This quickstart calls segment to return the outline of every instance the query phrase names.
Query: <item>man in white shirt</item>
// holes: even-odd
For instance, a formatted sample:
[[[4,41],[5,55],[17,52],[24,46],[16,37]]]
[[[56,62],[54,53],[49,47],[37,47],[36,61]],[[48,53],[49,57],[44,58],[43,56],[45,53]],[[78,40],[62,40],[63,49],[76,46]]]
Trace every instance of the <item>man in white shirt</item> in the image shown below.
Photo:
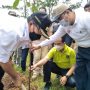
[[[90,69],[89,71],[90,65],[90,14],[89,12],[81,11],[73,11],[66,5],[62,4],[62,5],[57,6],[53,11],[54,20],[60,19],[59,20],[62,25],[61,24],[55,34],[49,37],[51,39],[48,39],[42,42],[38,45],[36,45],[32,46],[32,50],[34,50],[46,45],[48,45],[52,43],[59,37],[61,37],[67,33],[69,35],[75,40],[78,46],[78,50],[76,58],[77,59],[76,63],[75,76],[76,82],[76,86],[77,90],[90,90]]]
[[[4,72],[8,73],[11,77],[12,78],[15,85],[15,86],[19,87],[18,86],[20,87],[21,85],[21,81],[19,76],[15,70],[14,69],[12,65],[11,58],[10,58],[12,55],[13,51],[14,51],[20,46],[29,44],[29,32],[31,31],[30,29],[34,30],[33,32],[40,34],[40,35],[45,34],[44,36],[47,37],[46,33],[47,34],[46,28],[50,26],[51,24],[51,22],[47,15],[48,14],[40,13],[34,13],[33,15],[32,13],[30,20],[29,19],[27,24],[27,21],[21,18],[17,18],[9,15],[1,14],[0,15],[0,90],[3,90],[3,83],[1,81],[4,74]],[[36,27],[38,28],[35,28]]]

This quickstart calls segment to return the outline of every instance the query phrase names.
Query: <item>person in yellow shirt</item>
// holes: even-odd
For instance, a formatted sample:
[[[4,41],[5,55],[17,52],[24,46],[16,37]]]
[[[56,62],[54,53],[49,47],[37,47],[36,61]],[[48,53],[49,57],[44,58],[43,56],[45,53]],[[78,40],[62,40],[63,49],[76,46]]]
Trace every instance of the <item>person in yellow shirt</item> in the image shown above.
[[[46,82],[44,89],[45,90],[49,90],[51,86],[50,75],[51,77],[51,72],[52,72],[61,76],[60,81],[60,83],[63,87],[64,85],[70,87],[75,87],[76,83],[75,84],[74,73],[73,75],[75,67],[76,59],[75,60],[76,55],[74,50],[66,45],[63,40],[63,38],[58,38],[55,42],[54,44],[56,45],[50,50],[46,56],[37,63],[33,65],[32,65],[30,70],[34,70],[35,68],[40,66],[43,65],[44,65],[44,82]]]

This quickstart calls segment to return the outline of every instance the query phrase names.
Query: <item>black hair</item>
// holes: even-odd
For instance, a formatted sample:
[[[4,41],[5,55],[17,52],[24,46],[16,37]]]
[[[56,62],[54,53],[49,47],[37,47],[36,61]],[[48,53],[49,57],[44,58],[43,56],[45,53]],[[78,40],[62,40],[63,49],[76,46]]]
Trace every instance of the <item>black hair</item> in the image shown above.
[[[30,15],[27,19],[28,24],[32,19],[32,17]]]
[[[87,3],[84,7],[84,9],[90,7],[90,3]]]
[[[72,12],[72,9],[70,8],[66,9]]]
[[[42,9],[44,9],[46,13],[46,11],[47,11],[45,7],[43,6],[39,8],[39,10]]]
[[[52,23],[49,17],[46,13],[41,12],[38,12],[31,14],[27,19],[28,24],[31,20],[32,21],[38,26],[38,29],[39,27],[42,33],[44,32],[43,36],[46,37],[44,34],[48,35],[47,34],[48,28],[50,27]]]

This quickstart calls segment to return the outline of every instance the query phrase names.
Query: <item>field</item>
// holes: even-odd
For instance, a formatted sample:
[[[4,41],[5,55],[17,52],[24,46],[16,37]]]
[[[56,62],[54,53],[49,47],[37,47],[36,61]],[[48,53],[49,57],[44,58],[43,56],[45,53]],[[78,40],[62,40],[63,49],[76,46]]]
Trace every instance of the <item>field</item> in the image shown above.
[[[29,61],[30,59],[28,55],[27,64],[27,70],[24,72],[21,71],[21,67],[16,65],[14,65],[15,68],[18,72],[19,73],[23,83],[25,86],[27,90],[43,90],[44,85],[45,83],[43,81],[43,77],[42,76],[38,76],[37,79],[32,81],[31,78],[31,74],[33,73],[28,71]],[[52,85],[50,89],[50,90],[74,90],[76,89],[71,89],[67,88],[67,89],[65,87],[61,86],[60,87],[59,78],[56,78],[56,75],[52,73],[51,75],[51,79]],[[11,84],[12,80],[6,73],[3,79],[3,83],[4,81],[5,86],[4,90],[22,90],[14,87],[13,88],[12,82]],[[29,81],[30,79],[30,83]]]

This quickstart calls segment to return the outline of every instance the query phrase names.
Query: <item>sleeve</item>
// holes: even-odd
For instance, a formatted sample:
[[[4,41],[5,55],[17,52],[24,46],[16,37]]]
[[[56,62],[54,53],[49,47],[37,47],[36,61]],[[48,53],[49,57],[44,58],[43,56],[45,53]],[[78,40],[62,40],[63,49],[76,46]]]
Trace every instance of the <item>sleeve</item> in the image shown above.
[[[84,17],[84,21],[83,21],[85,25],[85,27],[90,35],[90,12],[87,12],[86,16]]]
[[[28,26],[26,21],[23,21],[23,23],[21,27],[21,33],[23,30],[23,34],[21,39],[20,40],[21,42],[19,47],[22,47],[22,49],[27,48],[29,48],[29,41],[30,43],[29,35]]]
[[[48,38],[50,39],[46,39],[46,40],[41,42],[41,43],[38,45],[42,47],[43,46],[49,45],[53,43],[58,37],[61,37],[66,34],[66,33],[63,26],[60,25],[58,29],[53,35]]]
[[[52,48],[48,53],[47,55],[48,59],[49,59],[53,58],[54,54],[54,48]]]
[[[17,34],[16,36],[15,32],[11,31],[13,32],[6,32],[2,30],[0,30],[0,35],[1,33],[0,40],[0,62],[1,62],[5,63],[8,62],[11,55],[15,49],[17,41]],[[13,38],[12,39],[12,37],[13,37]]]
[[[70,65],[73,66],[76,62],[76,54],[74,50],[73,49],[70,53]]]

